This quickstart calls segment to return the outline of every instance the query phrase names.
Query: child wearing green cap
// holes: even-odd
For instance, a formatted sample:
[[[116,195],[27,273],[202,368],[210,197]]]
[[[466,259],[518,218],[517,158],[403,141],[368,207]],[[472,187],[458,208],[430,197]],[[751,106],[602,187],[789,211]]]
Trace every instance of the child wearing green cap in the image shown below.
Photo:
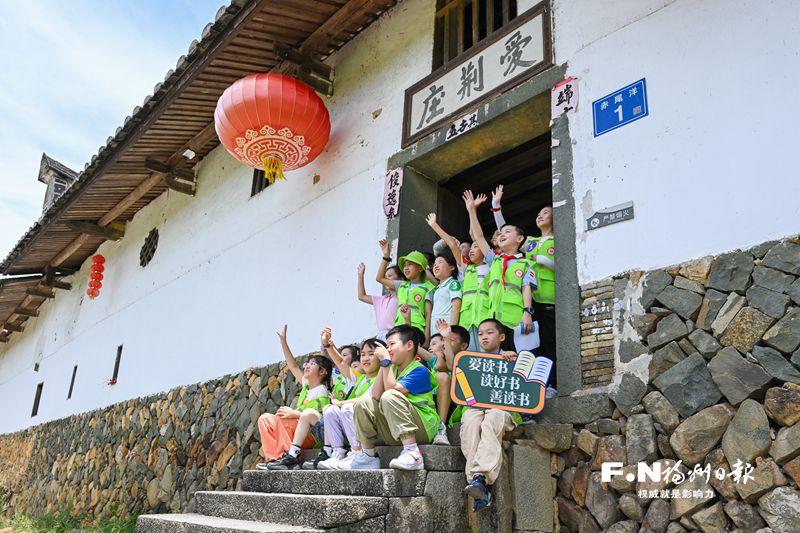
[[[391,287],[396,290],[398,301],[398,308],[395,320],[395,326],[407,323],[402,315],[403,305],[411,311],[411,326],[419,330],[421,338],[427,330],[426,323],[426,318],[430,313],[426,306],[432,305],[426,298],[428,292],[436,286],[427,280],[426,271],[429,262],[420,251],[413,251],[398,259],[398,265],[405,275],[406,281],[386,279],[386,269],[391,259],[389,255],[389,246],[387,240],[380,240],[379,244],[384,255],[376,278],[378,282],[387,287]],[[419,343],[424,344],[427,339]]]

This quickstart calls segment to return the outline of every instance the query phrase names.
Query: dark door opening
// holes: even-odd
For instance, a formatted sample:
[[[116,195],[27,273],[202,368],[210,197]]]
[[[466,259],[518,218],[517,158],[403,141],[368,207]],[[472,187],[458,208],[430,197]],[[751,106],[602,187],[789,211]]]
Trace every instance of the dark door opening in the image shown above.
[[[506,222],[522,226],[529,235],[539,236],[540,232],[536,227],[535,218],[540,209],[552,203],[552,162],[550,133],[547,132],[508,151],[493,157],[461,172],[439,185],[438,216],[444,228],[461,241],[469,240],[469,223],[462,196],[464,191],[470,189],[475,194],[485,193],[490,199],[495,187],[502,184],[504,188],[502,203],[502,212]],[[479,217],[484,233],[489,240],[496,227],[493,215],[486,204],[479,211]]]

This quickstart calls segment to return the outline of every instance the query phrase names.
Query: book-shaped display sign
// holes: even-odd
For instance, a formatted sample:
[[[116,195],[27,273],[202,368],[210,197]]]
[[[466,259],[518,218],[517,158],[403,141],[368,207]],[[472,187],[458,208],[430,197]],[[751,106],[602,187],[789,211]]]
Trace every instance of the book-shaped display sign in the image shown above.
[[[514,360],[506,359],[503,355],[464,351],[457,354],[454,361],[454,378],[451,383],[451,397],[453,402],[460,405],[483,408],[493,408],[530,414],[537,414],[543,409],[545,402],[545,388],[552,366],[552,361],[544,357],[535,357],[531,352],[521,351]]]

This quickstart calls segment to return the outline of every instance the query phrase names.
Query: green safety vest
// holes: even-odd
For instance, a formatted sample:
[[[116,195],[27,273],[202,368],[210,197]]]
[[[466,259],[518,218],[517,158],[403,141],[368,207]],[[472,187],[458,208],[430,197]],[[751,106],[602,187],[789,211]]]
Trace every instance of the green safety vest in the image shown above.
[[[533,255],[541,255],[545,256],[551,260],[555,261],[555,255],[554,240],[553,236],[543,238],[541,237],[530,237],[523,248],[526,256],[533,268],[537,283],[537,288],[532,291],[533,300],[539,303],[546,304],[555,304],[555,272],[531,259]]]
[[[490,317],[487,279],[488,275],[484,278],[479,287],[477,269],[476,265],[471,264],[464,270],[464,277],[462,285],[462,301],[458,324],[468,330],[472,327],[477,327],[484,320]]]
[[[339,373],[336,379],[332,389],[333,394],[336,399],[341,401],[346,399],[350,397],[353,387],[347,389],[348,384],[347,379],[343,374]]]
[[[369,388],[374,382],[376,376],[370,377],[365,374],[361,374],[357,379],[349,397],[351,399],[357,398],[363,395]]]
[[[301,390],[298,400],[297,406],[297,410],[302,411],[310,408],[322,413],[324,407],[330,404],[331,401],[328,395],[306,402],[305,399],[308,393],[308,386],[304,385]]]
[[[412,287],[411,282],[405,281],[400,284],[397,290],[398,307],[395,322],[395,326],[405,324],[400,308],[404,304],[408,304],[411,310],[411,325],[423,332],[425,331],[425,304],[427,292],[436,287],[428,280]]]
[[[507,327],[514,329],[521,323],[524,305],[522,291],[526,271],[531,267],[525,258],[516,259],[513,263],[509,263],[505,274],[505,287],[502,281],[502,269],[503,259],[502,255],[497,255],[491,266],[490,271],[486,278],[489,295],[489,314]]]
[[[412,405],[414,405],[422,420],[430,441],[434,438],[438,431],[440,421],[433,397],[433,392],[435,379],[428,370],[415,359],[414,358],[398,376],[398,371],[397,366],[393,365],[393,371],[397,382],[417,367],[421,367],[428,372],[432,387],[430,391],[420,394],[413,394],[409,393],[406,397]]]

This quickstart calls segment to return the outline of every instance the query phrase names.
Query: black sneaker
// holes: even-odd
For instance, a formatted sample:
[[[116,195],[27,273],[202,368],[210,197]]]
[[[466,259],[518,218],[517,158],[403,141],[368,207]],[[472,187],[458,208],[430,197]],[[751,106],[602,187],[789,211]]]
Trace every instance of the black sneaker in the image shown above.
[[[302,465],[302,470],[317,470],[319,463],[326,460],[331,458],[330,457],[325,449],[319,452],[317,456],[313,461],[309,460],[310,461],[305,461]]]
[[[287,451],[278,460],[271,462],[267,464],[267,470],[291,470],[300,466],[298,458],[292,455]]]

